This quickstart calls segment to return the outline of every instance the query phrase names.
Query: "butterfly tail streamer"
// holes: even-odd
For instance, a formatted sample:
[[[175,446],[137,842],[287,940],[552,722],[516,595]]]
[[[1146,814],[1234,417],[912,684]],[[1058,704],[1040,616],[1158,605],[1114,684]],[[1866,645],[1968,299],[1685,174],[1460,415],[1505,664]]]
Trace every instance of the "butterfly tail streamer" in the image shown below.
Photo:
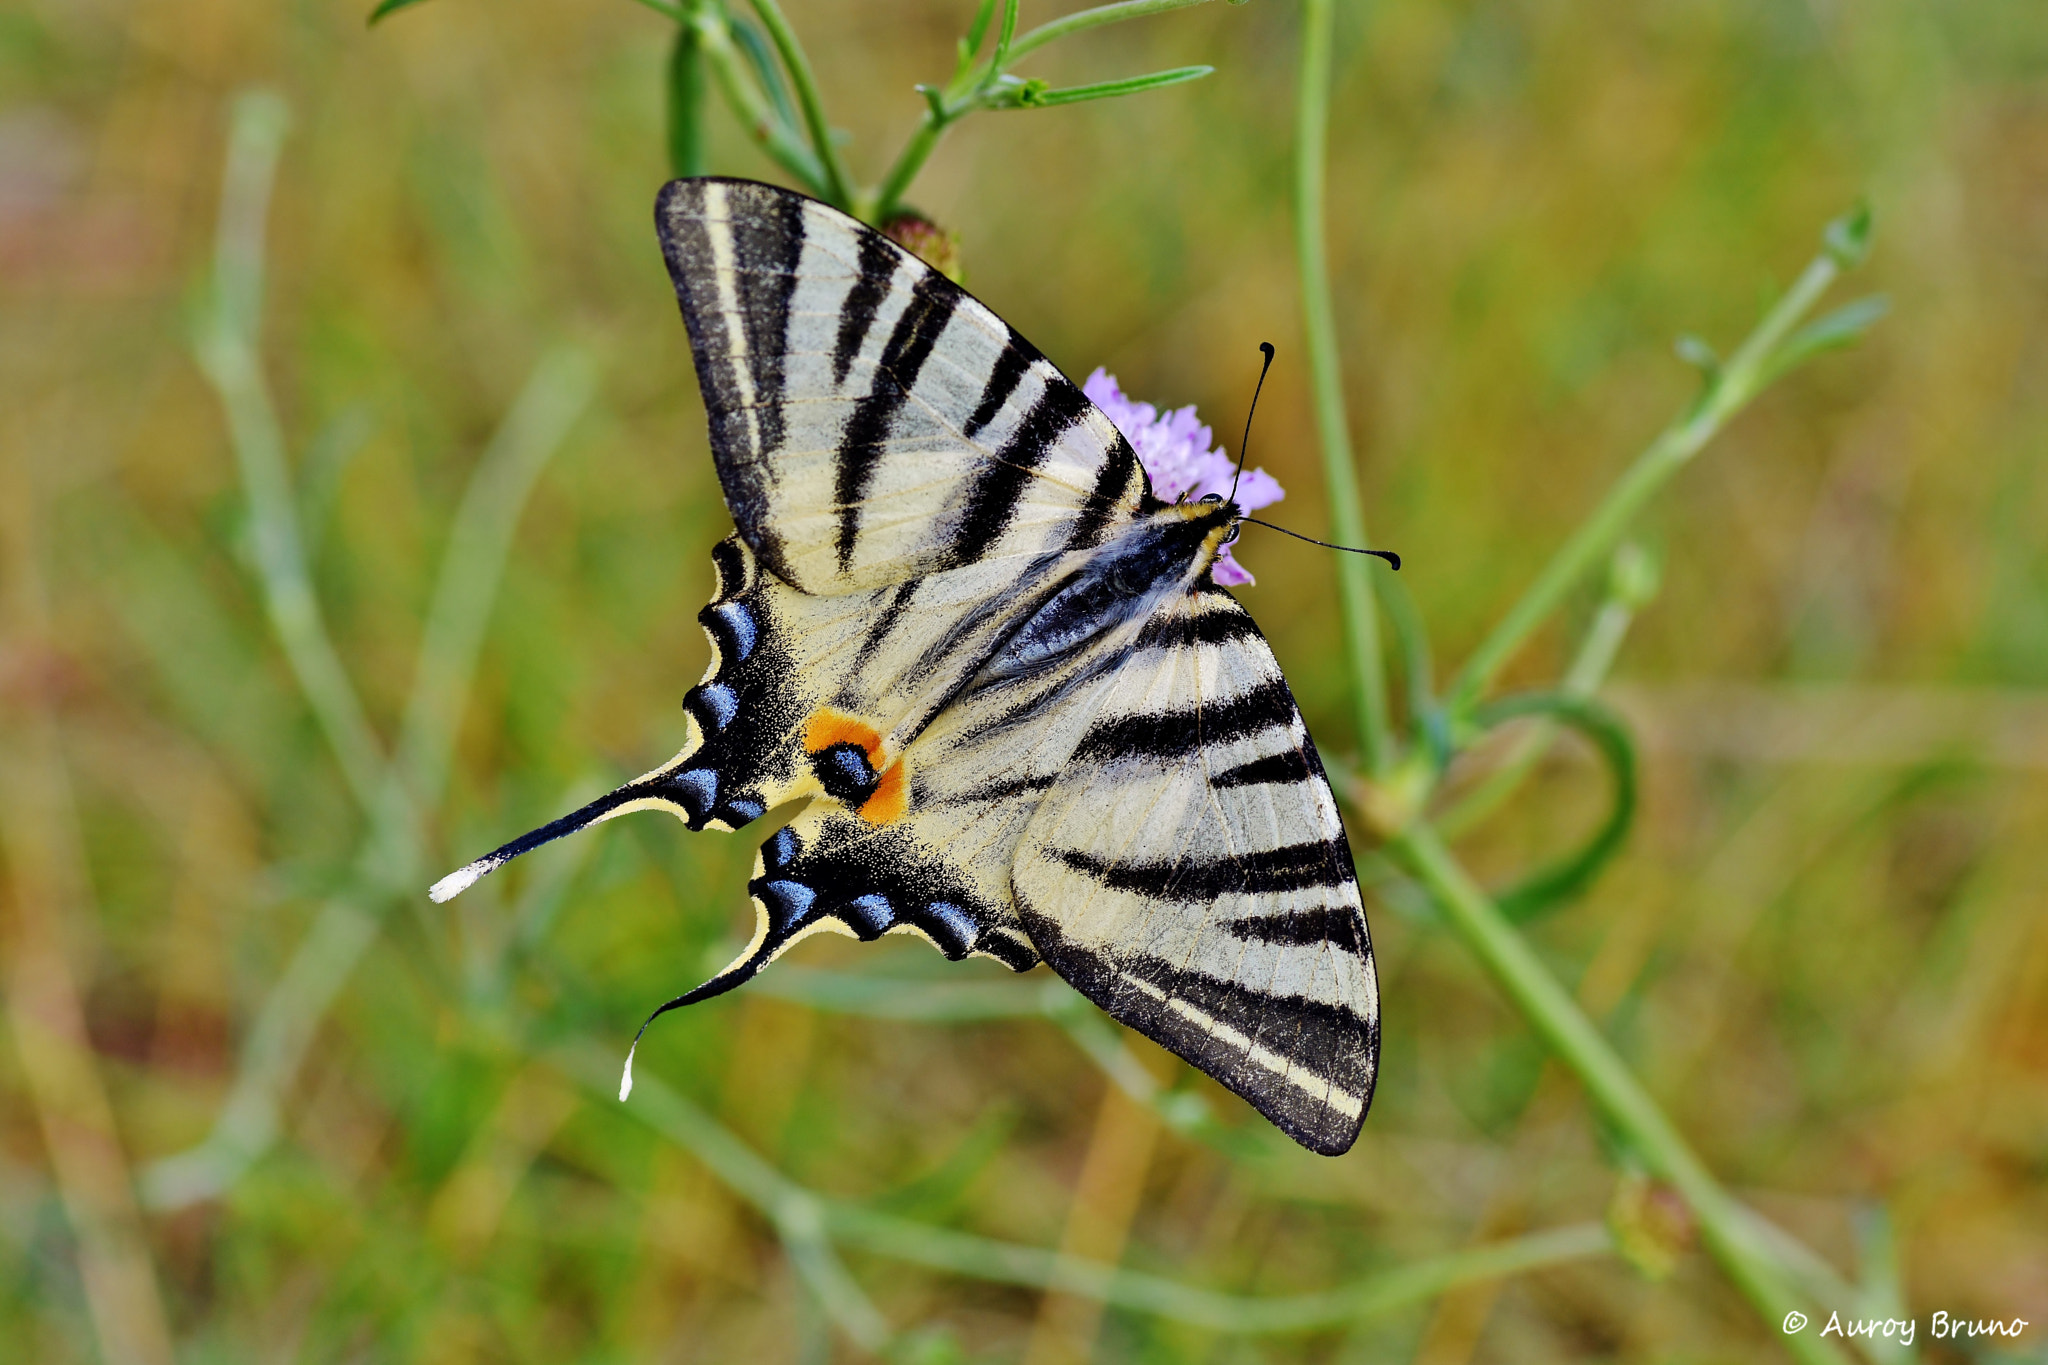
[[[633,1087],[633,1061],[639,1042],[653,1022],[666,1013],[724,994],[751,979],[787,945],[787,939],[771,945],[768,926],[764,921],[751,944],[729,965],[704,983],[664,1003],[649,1014],[635,1034],[623,1067],[619,1098],[622,1103],[629,1098]]]
[[[516,838],[437,881],[427,892],[434,903],[445,903],[512,859],[594,824],[631,811],[654,808],[684,813],[684,807],[673,790],[672,765],[631,781],[576,810]]]

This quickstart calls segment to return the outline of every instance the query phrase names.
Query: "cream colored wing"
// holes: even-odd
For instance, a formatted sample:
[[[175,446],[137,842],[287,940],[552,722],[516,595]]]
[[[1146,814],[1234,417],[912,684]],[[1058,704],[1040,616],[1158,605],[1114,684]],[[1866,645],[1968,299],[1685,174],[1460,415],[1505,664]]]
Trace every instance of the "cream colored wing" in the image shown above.
[[[1043,959],[1105,1011],[1177,1053],[1242,1096],[1296,1140],[1330,1155],[1351,1147],[1371,1098],[1378,1051],[1377,990],[1370,945],[1351,854],[1323,768],[1272,654],[1249,617],[1227,593],[1211,588],[1176,600],[1151,621],[1138,649],[1124,662],[1024,833],[1013,870],[1014,906]]]
[[[772,574],[808,593],[859,591],[988,559],[1028,558],[1092,544],[1111,524],[1133,515],[1149,495],[1145,475],[1127,441],[1058,369],[984,305],[880,234],[835,209],[777,187],[740,180],[705,178],[671,182],[657,201],[656,225],[691,339],[720,478],[739,531]]]
[[[704,679],[684,695],[688,742],[672,759],[582,808],[505,844],[436,884],[432,897],[443,901],[516,856],[588,825],[638,810],[665,809],[694,829],[737,830],[776,806],[808,796],[823,796],[860,818],[886,824],[905,808],[909,792],[905,750],[937,713],[965,688],[999,643],[1085,552],[1024,561],[976,563],[890,587],[831,595],[806,595],[764,571],[748,544],[734,535],[713,548],[718,587],[698,616],[712,647]]]

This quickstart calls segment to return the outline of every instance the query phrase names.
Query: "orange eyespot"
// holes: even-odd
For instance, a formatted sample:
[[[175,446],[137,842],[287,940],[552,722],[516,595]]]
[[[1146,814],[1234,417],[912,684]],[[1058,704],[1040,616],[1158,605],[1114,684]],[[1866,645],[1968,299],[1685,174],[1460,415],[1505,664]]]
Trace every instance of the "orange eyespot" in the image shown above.
[[[873,825],[888,824],[902,817],[907,811],[909,792],[908,778],[901,757],[885,766],[881,734],[871,723],[829,707],[820,707],[805,723],[804,746],[806,753],[817,754],[838,744],[851,744],[860,748],[879,775],[875,789],[855,811],[864,820]]]
[[[817,753],[837,743],[853,743],[865,751],[871,763],[879,770],[882,766],[881,734],[869,723],[830,707],[820,707],[806,722],[804,744],[806,752]]]
[[[907,810],[909,792],[907,778],[901,759],[882,770],[875,793],[856,812],[870,824],[881,825],[890,823],[901,817]]]

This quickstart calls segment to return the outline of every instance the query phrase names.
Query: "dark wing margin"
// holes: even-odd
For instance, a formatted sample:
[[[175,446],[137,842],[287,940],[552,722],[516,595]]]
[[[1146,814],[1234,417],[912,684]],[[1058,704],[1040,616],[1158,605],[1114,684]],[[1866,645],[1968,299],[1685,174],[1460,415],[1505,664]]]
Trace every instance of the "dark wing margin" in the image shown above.
[[[1377,992],[1370,942],[1351,854],[1324,770],[1267,644],[1229,594],[1210,587],[1171,604],[1118,674],[1116,695],[1102,708],[1025,833],[1013,873],[1017,912],[1040,954],[1069,982],[1118,1020],[1167,1047],[1235,1092],[1306,1148],[1334,1156],[1351,1148],[1370,1104],[1379,1047]]]

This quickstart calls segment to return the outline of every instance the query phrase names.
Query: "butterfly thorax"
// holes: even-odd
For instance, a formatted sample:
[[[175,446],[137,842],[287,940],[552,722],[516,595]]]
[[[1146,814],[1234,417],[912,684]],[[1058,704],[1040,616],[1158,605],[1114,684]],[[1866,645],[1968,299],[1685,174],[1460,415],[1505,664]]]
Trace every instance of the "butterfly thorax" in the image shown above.
[[[1096,548],[1007,639],[982,670],[973,685],[982,686],[1042,670],[1074,650],[1128,622],[1149,617],[1167,595],[1187,591],[1202,579],[1228,540],[1240,513],[1228,502],[1167,505]]]

